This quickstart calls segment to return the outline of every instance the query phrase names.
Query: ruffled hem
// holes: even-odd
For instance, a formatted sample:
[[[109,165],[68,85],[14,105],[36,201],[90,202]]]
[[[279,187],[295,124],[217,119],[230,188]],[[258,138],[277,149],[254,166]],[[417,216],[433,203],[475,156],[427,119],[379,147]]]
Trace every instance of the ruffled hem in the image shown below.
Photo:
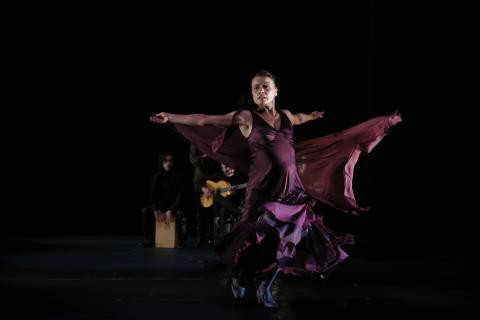
[[[260,217],[257,222],[242,222],[230,233],[217,238],[215,249],[220,256],[224,266],[224,275],[226,284],[232,277],[239,278],[244,284],[256,281],[272,271],[272,266],[280,268],[283,273],[293,275],[316,274],[322,275],[349,257],[342,249],[340,245],[352,243],[352,235],[335,233],[324,225],[321,217],[314,214],[307,205],[288,205],[270,202],[265,205],[265,214]],[[286,221],[279,220],[285,217],[284,210],[289,210],[291,219]]]

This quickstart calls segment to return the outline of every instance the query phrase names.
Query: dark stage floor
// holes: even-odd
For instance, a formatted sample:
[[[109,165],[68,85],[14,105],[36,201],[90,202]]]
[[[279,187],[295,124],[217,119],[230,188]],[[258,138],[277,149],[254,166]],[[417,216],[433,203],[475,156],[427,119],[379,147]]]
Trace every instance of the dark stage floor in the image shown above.
[[[252,290],[243,302],[235,301],[228,290],[221,287],[215,273],[204,268],[203,260],[216,257],[212,251],[203,249],[146,249],[138,246],[141,237],[127,236],[77,236],[9,240],[3,247],[1,258],[1,282],[2,319],[244,319],[343,319],[480,319],[480,293],[476,290],[459,287],[456,266],[448,263],[367,261],[360,258],[352,258],[335,270],[327,280],[280,277],[274,290],[281,307],[273,310],[257,305]]]

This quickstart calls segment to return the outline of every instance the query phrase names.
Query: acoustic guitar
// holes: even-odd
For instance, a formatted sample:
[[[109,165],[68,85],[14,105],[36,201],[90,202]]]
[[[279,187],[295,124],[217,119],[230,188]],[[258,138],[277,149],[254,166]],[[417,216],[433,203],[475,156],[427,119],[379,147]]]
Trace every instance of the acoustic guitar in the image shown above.
[[[213,194],[217,193],[221,195],[221,196],[225,198],[231,195],[234,190],[246,188],[247,183],[235,185],[232,186],[229,182],[222,180],[215,182],[211,180],[206,180],[205,185],[208,189],[212,191]],[[208,196],[202,193],[200,196],[200,201],[203,207],[207,208],[213,205],[214,201],[214,195]]]

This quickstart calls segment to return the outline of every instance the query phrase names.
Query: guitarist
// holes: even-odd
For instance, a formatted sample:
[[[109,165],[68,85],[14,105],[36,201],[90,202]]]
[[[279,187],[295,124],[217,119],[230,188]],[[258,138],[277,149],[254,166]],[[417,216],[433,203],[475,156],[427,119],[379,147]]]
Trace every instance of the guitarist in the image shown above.
[[[230,191],[230,195],[223,197],[219,192],[219,190],[211,190],[204,184],[201,189],[204,196],[213,197],[212,215],[208,224],[210,226],[207,231],[209,240],[214,240],[214,236],[220,235],[230,231],[233,226],[238,219],[240,212],[239,208],[243,200],[246,178],[238,174],[236,174],[234,169],[222,163],[220,166],[220,170],[204,181],[209,180],[215,182],[224,181],[235,187],[244,187],[237,189],[233,188]]]
[[[194,209],[195,231],[197,238],[195,246],[198,248],[202,248],[210,247],[213,243],[208,239],[210,221],[209,217],[212,217],[212,209],[202,207],[199,200],[198,200],[201,194],[201,187],[208,178],[217,173],[218,163],[204,154],[192,144],[190,147],[190,154],[189,156],[191,165],[194,167],[193,186],[193,199]]]

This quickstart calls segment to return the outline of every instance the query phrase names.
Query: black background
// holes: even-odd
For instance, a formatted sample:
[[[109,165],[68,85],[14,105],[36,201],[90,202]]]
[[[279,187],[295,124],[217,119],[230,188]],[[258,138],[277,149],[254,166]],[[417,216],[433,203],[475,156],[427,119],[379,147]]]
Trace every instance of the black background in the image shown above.
[[[188,160],[188,143],[147,120],[149,116],[160,111],[216,114],[229,112],[237,108],[241,98],[248,94],[251,76],[260,69],[268,69],[277,76],[280,93],[276,106],[299,112],[325,110],[325,119],[296,128],[299,135],[316,136],[340,130],[375,116],[388,114],[399,108],[404,119],[369,155],[361,159],[356,167],[355,190],[359,203],[373,207],[365,218],[367,229],[362,231],[376,254],[388,257],[424,257],[434,259],[455,259],[468,239],[466,226],[472,213],[473,178],[469,178],[471,166],[465,155],[470,149],[469,103],[464,99],[469,88],[468,35],[471,21],[465,14],[469,7],[440,7],[436,4],[399,1],[369,1],[341,2],[334,5],[305,1],[273,3],[247,1],[218,4],[167,3],[154,7],[137,5],[38,7],[25,9],[11,26],[14,97],[5,117],[7,206],[4,211],[3,233],[18,235],[86,234],[141,234],[139,209],[146,204],[148,183],[156,169],[158,155],[165,150],[174,150],[186,172],[192,172]]]

